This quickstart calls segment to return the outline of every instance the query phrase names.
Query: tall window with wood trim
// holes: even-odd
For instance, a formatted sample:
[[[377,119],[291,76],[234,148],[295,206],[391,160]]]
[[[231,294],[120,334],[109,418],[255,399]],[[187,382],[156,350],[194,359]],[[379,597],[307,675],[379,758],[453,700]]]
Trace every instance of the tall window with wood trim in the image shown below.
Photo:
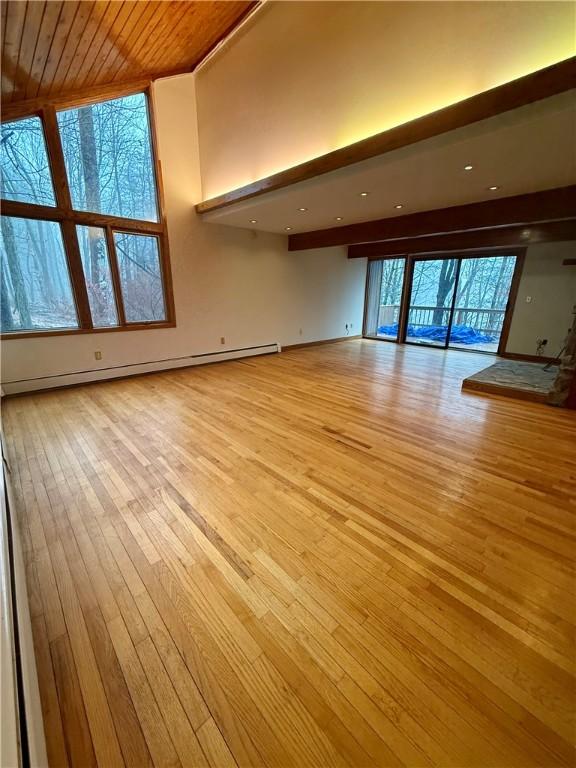
[[[1,328],[3,338],[69,333],[96,332],[166,327],[175,325],[165,221],[148,92],[139,92],[96,103],[57,107],[48,103],[34,114],[1,125],[0,156],[2,210],[1,223]]]

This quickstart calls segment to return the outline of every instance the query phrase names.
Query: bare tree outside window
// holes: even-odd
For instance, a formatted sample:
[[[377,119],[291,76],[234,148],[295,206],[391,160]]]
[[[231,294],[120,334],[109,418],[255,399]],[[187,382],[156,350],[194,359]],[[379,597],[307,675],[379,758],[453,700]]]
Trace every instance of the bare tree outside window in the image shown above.
[[[398,325],[405,267],[405,258],[384,260],[383,264],[380,297],[380,305],[378,313],[376,333],[384,338],[397,339],[398,335]],[[377,328],[384,328],[385,332],[378,332]]]
[[[3,331],[74,328],[78,327],[76,311],[59,223],[1,216],[1,251],[2,261],[1,284],[1,318]]]
[[[1,196],[4,199],[49,206],[55,206],[55,199],[41,121],[37,116],[0,125],[0,152]]]
[[[58,122],[73,205],[75,209],[95,212],[133,219],[158,221],[156,195],[146,100],[144,94],[136,94],[122,98],[64,111],[58,113]]]
[[[157,237],[153,237],[123,233],[115,233],[115,243],[119,267],[125,313],[127,322],[142,322],[157,321],[165,319],[165,307],[160,268]]]
[[[82,264],[94,327],[117,326],[118,319],[105,234],[103,228],[78,225],[77,228]]]

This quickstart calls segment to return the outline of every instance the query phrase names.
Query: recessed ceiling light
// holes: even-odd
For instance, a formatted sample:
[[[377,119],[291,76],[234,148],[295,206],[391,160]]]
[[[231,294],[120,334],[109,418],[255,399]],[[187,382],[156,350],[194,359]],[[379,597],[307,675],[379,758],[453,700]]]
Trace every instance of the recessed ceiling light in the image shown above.
[[[396,204],[394,207],[397,209],[401,209],[403,208],[403,204]]]
[[[473,169],[473,165],[469,164],[463,167],[465,171],[469,171]]]
[[[291,231],[292,227],[288,226],[286,226],[285,229],[285,231]]]
[[[301,212],[305,212],[308,211],[308,208],[304,207],[300,207],[298,210]]]
[[[531,234],[531,231],[527,229],[528,230],[523,230],[521,234],[522,234],[522,237],[527,238],[529,238]]]
[[[360,195],[362,197],[366,197],[368,196],[368,192],[361,192]]]
[[[489,186],[488,189],[490,191],[495,191],[499,189],[499,186],[495,185],[491,185],[493,186]]]
[[[257,222],[257,220],[250,220],[251,225],[252,224],[256,224]]]
[[[338,216],[334,218],[336,219],[334,220],[338,221],[342,221],[344,217]]]

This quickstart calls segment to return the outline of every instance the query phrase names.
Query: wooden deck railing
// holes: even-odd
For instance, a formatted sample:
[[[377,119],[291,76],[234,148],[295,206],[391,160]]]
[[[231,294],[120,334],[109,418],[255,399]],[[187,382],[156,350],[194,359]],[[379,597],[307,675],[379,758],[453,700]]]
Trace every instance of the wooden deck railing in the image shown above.
[[[486,309],[470,307],[455,308],[453,324],[458,326],[465,325],[487,334],[498,335],[502,329],[505,313],[504,309]],[[443,307],[414,305],[410,307],[408,321],[410,325],[417,327],[441,326],[448,325],[450,308]],[[400,305],[380,305],[378,326],[391,325],[398,322]]]

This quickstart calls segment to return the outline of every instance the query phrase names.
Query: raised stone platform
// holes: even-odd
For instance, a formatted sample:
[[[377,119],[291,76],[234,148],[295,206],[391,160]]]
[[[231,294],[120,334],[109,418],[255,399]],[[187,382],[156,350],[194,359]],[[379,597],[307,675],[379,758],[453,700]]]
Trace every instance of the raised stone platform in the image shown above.
[[[465,379],[462,384],[462,389],[468,391],[499,395],[538,402],[546,402],[558,372],[558,367],[554,364],[545,371],[545,362],[537,363],[507,360],[500,360],[492,365]]]

